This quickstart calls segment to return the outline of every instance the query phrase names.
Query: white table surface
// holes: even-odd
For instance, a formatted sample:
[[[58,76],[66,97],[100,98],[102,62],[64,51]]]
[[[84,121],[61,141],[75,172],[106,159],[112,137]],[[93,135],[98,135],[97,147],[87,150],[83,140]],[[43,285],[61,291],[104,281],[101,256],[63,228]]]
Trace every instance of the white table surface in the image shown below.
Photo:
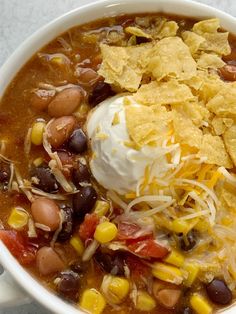
[[[8,57],[21,42],[40,27],[55,18],[62,14],[79,6],[94,1],[92,0],[17,0],[0,0],[0,67]],[[10,309],[0,309],[0,314],[48,314],[50,313],[35,302],[31,304]],[[229,13],[232,15],[236,16],[236,0],[196,0],[199,2],[213,6]]]

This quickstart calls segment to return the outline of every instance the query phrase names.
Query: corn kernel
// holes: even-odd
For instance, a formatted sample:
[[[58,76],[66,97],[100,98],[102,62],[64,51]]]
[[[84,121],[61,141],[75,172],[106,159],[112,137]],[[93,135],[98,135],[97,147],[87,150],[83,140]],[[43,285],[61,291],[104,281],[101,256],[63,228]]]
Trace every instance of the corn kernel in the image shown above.
[[[100,292],[99,292],[95,289],[86,289],[83,293],[80,302],[80,307],[85,310],[92,314],[98,314],[102,313],[105,307],[106,303],[105,299],[104,298],[101,294]]]
[[[73,236],[70,240],[70,242],[71,246],[75,249],[79,256],[82,256],[84,251],[84,247],[83,243],[79,237],[77,236]]]
[[[31,133],[31,141],[33,144],[38,146],[42,144],[43,140],[43,134],[46,123],[42,121],[38,121],[33,124],[33,125]]]
[[[129,292],[130,286],[129,281],[126,279],[121,277],[109,275],[105,275],[103,279],[102,285],[101,288],[103,293],[106,298],[110,303],[119,304],[126,298]]]
[[[179,268],[173,266],[167,265],[163,263],[157,262],[156,261],[153,265],[152,273],[154,277],[161,280],[172,283],[177,284],[177,285],[182,283],[183,279],[182,274]]]
[[[65,63],[63,58],[59,56],[54,56],[56,57],[53,57],[50,61],[55,64],[59,65],[63,65]]]
[[[180,267],[184,264],[184,257],[181,253],[176,250],[172,250],[166,258],[164,258],[164,262],[169,263],[167,264],[171,264],[175,266]]]
[[[95,204],[94,211],[99,217],[101,217],[106,215],[110,207],[109,203],[105,201],[98,200]]]
[[[190,303],[192,308],[197,312],[195,313],[202,314],[211,314],[213,309],[212,308],[208,303],[204,297],[196,293],[197,294],[192,295],[190,299]]]
[[[36,158],[33,162],[33,163],[35,167],[39,167],[44,161],[42,157],[40,157]]]
[[[143,291],[138,291],[136,303],[136,309],[140,310],[141,311],[151,311],[156,307],[156,303],[155,301],[147,292]]]
[[[172,228],[173,232],[178,233],[184,233],[184,234],[188,233],[191,228],[190,224],[186,221],[182,219],[175,219],[172,223]]]
[[[109,242],[115,238],[117,234],[118,231],[116,225],[110,222],[106,221],[102,223],[101,223],[97,226],[94,234],[94,238],[100,243],[105,243]]]
[[[195,229],[201,232],[205,232],[206,231],[209,229],[209,224],[206,220],[200,219],[196,225],[195,224]]]
[[[14,229],[19,230],[23,228],[23,227],[27,225],[29,217],[26,211],[22,209],[18,208],[13,208],[7,222],[8,222],[8,225]]]
[[[189,287],[193,284],[199,273],[199,266],[195,264],[189,263],[187,263],[183,265],[183,270],[187,272],[188,276],[187,277],[184,281],[184,285],[188,287]]]

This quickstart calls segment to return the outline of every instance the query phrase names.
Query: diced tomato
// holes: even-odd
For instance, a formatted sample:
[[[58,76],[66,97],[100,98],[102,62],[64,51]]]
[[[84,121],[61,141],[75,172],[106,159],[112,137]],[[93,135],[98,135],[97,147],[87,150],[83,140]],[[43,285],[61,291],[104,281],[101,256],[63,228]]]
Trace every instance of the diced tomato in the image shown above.
[[[82,240],[86,240],[93,237],[94,233],[96,228],[99,223],[99,218],[97,214],[95,213],[91,213],[93,214],[86,214],[85,218],[82,224],[80,225],[79,230],[79,235]]]
[[[148,239],[139,241],[127,245],[129,250],[137,255],[141,257],[158,258],[164,258],[168,253],[169,252],[168,249],[158,244],[155,240],[151,239]]]
[[[150,273],[151,272],[149,267],[143,263],[142,262],[138,257],[131,255],[129,255],[126,259],[126,263],[129,268],[131,273],[131,277],[136,280],[142,276],[145,278],[147,278]]]
[[[7,247],[14,257],[16,257],[20,263],[25,265],[28,264],[32,263],[35,259],[36,253],[36,248],[35,248],[26,242],[28,241],[18,232],[13,230],[0,230],[0,238]]]
[[[134,223],[130,222],[123,221],[118,223],[118,232],[117,239],[120,240],[132,241],[133,240],[149,238],[151,235],[152,237],[152,232],[148,230],[141,230],[141,227]]]

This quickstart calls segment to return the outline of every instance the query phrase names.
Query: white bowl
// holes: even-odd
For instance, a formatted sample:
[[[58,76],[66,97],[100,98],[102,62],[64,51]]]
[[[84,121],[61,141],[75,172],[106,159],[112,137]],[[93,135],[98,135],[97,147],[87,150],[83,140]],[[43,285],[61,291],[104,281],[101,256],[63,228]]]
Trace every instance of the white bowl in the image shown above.
[[[5,90],[20,69],[30,58],[33,54],[46,44],[68,29],[77,25],[104,17],[118,15],[122,13],[160,12],[186,16],[202,19],[212,17],[216,17],[220,18],[222,27],[234,34],[236,27],[236,19],[225,13],[205,5],[187,0],[134,0],[105,0],[100,0],[72,11],[58,18],[39,30],[26,40],[12,55],[0,69],[0,98]],[[0,240],[0,262],[7,271],[0,278],[0,307],[14,305],[29,302],[29,296],[34,298],[48,309],[57,314],[78,314],[84,312],[71,306],[48,291],[24,270],[12,256]],[[225,314],[231,314],[236,313],[236,306],[232,306],[224,311]],[[20,285],[15,284],[12,278]]]

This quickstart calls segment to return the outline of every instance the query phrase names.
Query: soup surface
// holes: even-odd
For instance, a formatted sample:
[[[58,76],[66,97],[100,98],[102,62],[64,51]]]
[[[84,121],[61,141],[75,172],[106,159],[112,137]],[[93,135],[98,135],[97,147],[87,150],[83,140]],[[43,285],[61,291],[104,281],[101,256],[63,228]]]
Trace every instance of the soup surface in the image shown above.
[[[127,15],[104,19],[70,29],[43,48],[24,66],[11,83],[0,102],[0,238],[23,266],[44,285],[69,302],[92,313],[195,313],[208,314],[233,303],[236,286],[236,177],[235,173],[236,157],[236,56],[235,51],[236,39],[220,28],[220,21],[214,18],[198,22],[184,17],[144,14],[139,16]]]

